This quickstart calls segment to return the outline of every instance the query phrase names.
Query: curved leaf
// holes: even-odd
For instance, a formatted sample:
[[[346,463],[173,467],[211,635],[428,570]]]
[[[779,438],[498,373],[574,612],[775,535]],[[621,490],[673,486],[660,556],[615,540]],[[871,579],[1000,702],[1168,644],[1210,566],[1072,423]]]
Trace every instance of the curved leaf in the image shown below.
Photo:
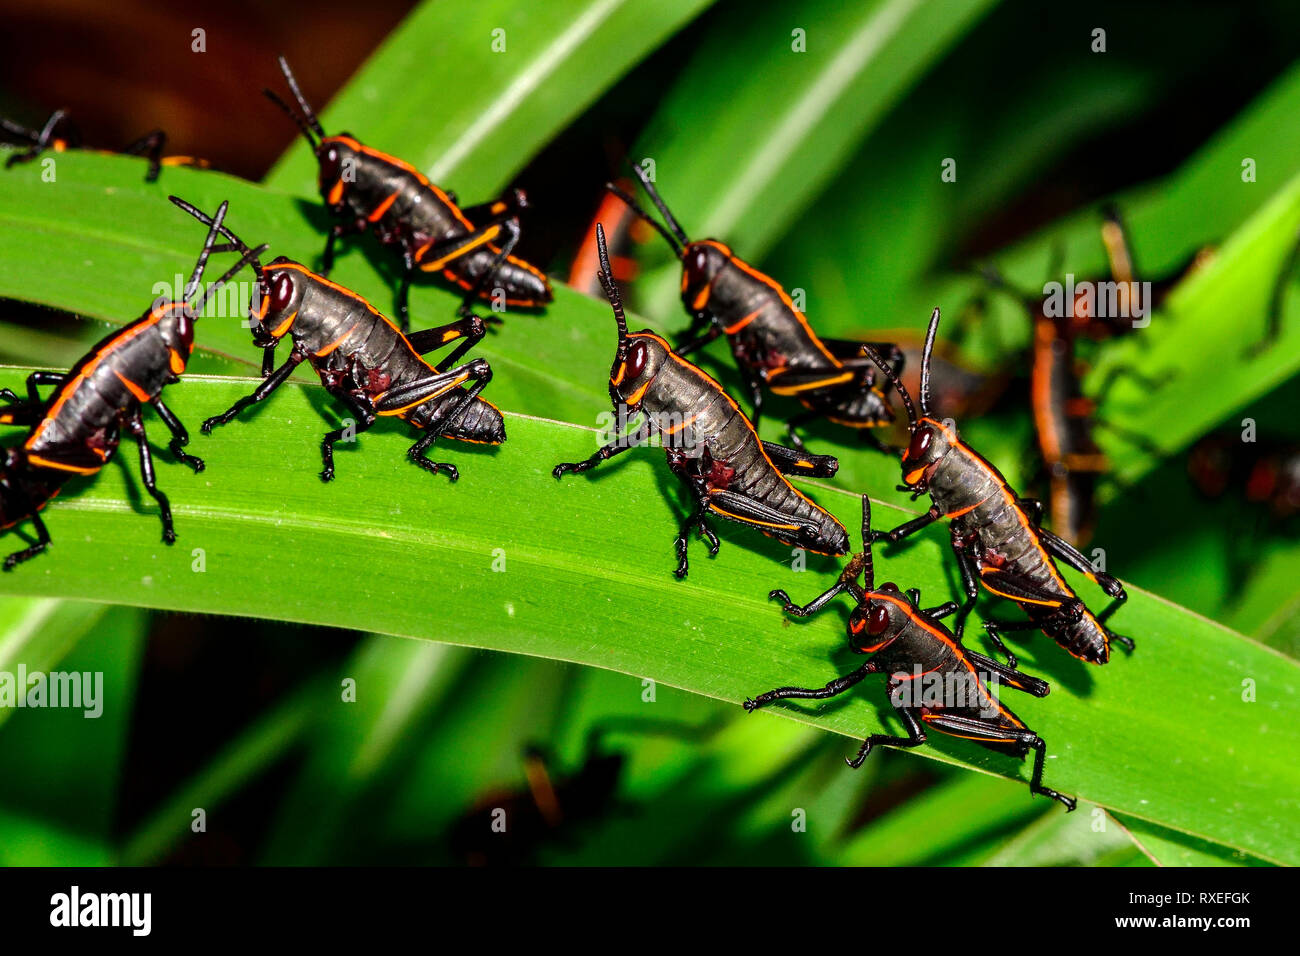
[[[845,646],[842,618],[832,612],[803,624],[785,624],[766,592],[779,585],[805,601],[826,585],[836,565],[828,559],[809,559],[809,573],[792,573],[788,549],[742,528],[719,528],[724,546],[715,560],[693,544],[691,577],[680,583],[671,574],[678,506],[667,500],[667,474],[654,450],[630,453],[588,478],[552,479],[552,464],[585,456],[595,448],[595,431],[519,415],[507,416],[508,443],[493,451],[435,446],[463,472],[456,485],[413,468],[403,457],[410,438],[385,422],[337,453],[337,481],[320,483],[318,440],[335,413],[318,388],[290,385],[254,414],[194,443],[209,467],[197,477],[178,465],[161,465],[160,485],[172,498],[179,540],[171,549],[161,544],[151,500],[141,494],[128,454],[87,486],[71,488],[46,511],[54,543],[50,553],[0,578],[0,590],[23,593],[337,625],[573,661],[634,674],[732,702],[779,684],[818,685],[855,665]],[[1116,622],[1140,642],[1135,655],[1089,669],[1041,639],[1027,639],[1023,666],[1056,684],[1049,700],[1007,700],[1050,744],[1049,781],[1097,804],[1277,861],[1300,862],[1299,769],[1290,757],[1300,740],[1300,666],[1280,655],[1147,593],[1136,592]],[[880,573],[942,601],[950,595],[946,537],[937,532],[906,548],[878,554]],[[855,737],[880,727],[883,689],[866,683],[861,691],[818,708],[788,707],[783,715]],[[191,424],[247,391],[248,381],[189,377],[169,392],[169,405]],[[1026,772],[1018,762],[936,734],[924,755],[1013,777]],[[858,498],[839,489],[813,485],[810,492],[851,527],[857,524]],[[881,503],[876,522],[891,527],[907,514]],[[1255,681],[1257,700],[1242,700],[1245,679]],[[194,548],[204,549],[203,571],[195,571]],[[11,370],[0,382],[13,387],[22,377]],[[572,594],[597,595],[577,609]]]

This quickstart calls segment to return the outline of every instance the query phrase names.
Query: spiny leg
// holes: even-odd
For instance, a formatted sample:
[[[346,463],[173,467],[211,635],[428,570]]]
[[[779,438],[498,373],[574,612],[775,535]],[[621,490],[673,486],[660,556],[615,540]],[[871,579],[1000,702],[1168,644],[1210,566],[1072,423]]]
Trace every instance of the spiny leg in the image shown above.
[[[403,245],[403,269],[399,282],[396,298],[396,307],[401,331],[406,332],[409,328],[409,293],[416,267],[414,255],[409,246]]]
[[[1076,800],[1048,787],[1044,786],[1042,782],[1044,771],[1046,752],[1046,745],[1042,738],[1035,735],[1029,745],[1035,753],[1035,759],[1030,784],[1031,792],[1049,797],[1063,804],[1068,812],[1073,811],[1077,805]]]
[[[636,447],[650,439],[652,429],[648,419],[637,430],[632,436],[622,437],[599,448],[595,454],[580,462],[558,464],[552,471],[553,476],[558,479],[565,473],[579,473],[584,472],[632,447]]]
[[[434,432],[426,432],[408,451],[408,456],[410,460],[425,470],[435,475],[444,470],[451,481],[457,481],[459,477],[458,469],[452,464],[435,462],[425,456],[425,452],[434,442],[439,435]]]
[[[790,699],[824,699],[836,696],[855,685],[868,675],[875,672],[874,662],[869,661],[850,673],[834,679],[821,688],[801,688],[790,686],[780,687],[748,699],[743,704],[746,711],[750,712],[778,701]]]
[[[986,744],[997,745],[1017,744],[1022,748],[1019,753],[1023,756],[1029,749],[1035,751],[1035,761],[1029,786],[1032,793],[1049,797],[1063,804],[1069,812],[1076,808],[1076,800],[1042,785],[1045,756],[1045,744],[1033,730],[1006,727],[991,721],[953,715],[932,714],[925,718],[928,725],[940,731]]]
[[[679,343],[674,347],[674,351],[680,356],[684,357],[706,346],[722,334],[722,328],[714,320],[710,313],[703,311],[696,313]]]
[[[450,388],[458,388],[465,380],[473,380],[473,384],[452,407],[426,425],[426,432],[408,451],[408,459],[433,475],[445,470],[452,481],[458,480],[459,472],[453,464],[433,462],[424,455],[427,449],[452,426],[492,379],[492,372],[486,360],[477,359],[464,366],[405,386],[406,397],[398,397],[399,389],[392,390],[375,406],[383,412],[391,403],[404,404],[428,400],[444,393]]]
[[[489,202],[461,208],[461,213],[471,222],[486,221],[506,215],[514,217],[530,207],[524,190],[516,188],[502,193],[500,197]],[[457,202],[453,193],[447,192],[447,196],[453,203]]]
[[[27,376],[26,385],[29,399],[34,402],[42,401],[37,387],[46,385],[61,386],[69,379],[68,373],[49,371],[34,371]]]
[[[37,541],[30,546],[10,554],[5,558],[3,565],[4,571],[10,571],[18,564],[26,561],[42,553],[49,545],[51,541],[48,531],[38,512],[33,508],[28,516],[32,521],[37,533]]]
[[[1135,648],[1135,643],[1132,638],[1117,633],[1106,627],[1105,622],[1122,604],[1122,600],[1116,599],[1097,615],[1097,621],[1105,630],[1108,637],[1125,648],[1126,652],[1131,653]]]
[[[33,144],[23,151],[14,153],[6,159],[6,168],[22,163],[26,163],[32,161],[48,148],[50,144],[55,138],[55,129],[69,126],[66,111],[57,109],[50,117],[40,132],[33,135],[33,131],[26,130],[13,124],[5,123],[6,128],[16,131],[20,131],[26,137],[34,140]]]
[[[710,556],[716,556],[720,547],[719,541],[706,522],[707,503],[704,498],[700,498],[695,509],[682,525],[675,541],[675,546],[678,557],[678,565],[674,573],[680,579],[688,574],[688,542],[691,531],[697,531],[710,542]]]
[[[327,278],[334,267],[335,245],[339,239],[350,234],[362,232],[368,225],[364,219],[360,219],[352,221],[336,223],[329,229],[321,261],[321,275]]]
[[[769,599],[782,601],[784,612],[797,617],[807,617],[818,612],[851,584],[842,577],[835,584],[808,604],[803,606],[796,605],[784,589],[774,589],[769,592]]]
[[[404,409],[409,409],[453,391],[470,380],[474,383],[469,391],[461,393],[464,397],[451,407],[440,408],[428,426],[440,435],[492,379],[492,371],[486,359],[479,358],[449,371],[427,374],[391,387],[374,400],[374,410],[381,414],[393,414]]]
[[[143,156],[147,159],[148,165],[145,181],[149,183],[155,182],[158,178],[160,173],[162,151],[165,147],[166,141],[166,134],[161,130],[152,130],[129,145],[122,151],[126,155],[138,155]]]
[[[1066,598],[1060,592],[1051,590],[1038,581],[1021,572],[986,564],[979,569],[979,580],[987,590],[996,595],[1016,602],[1022,605],[1029,604],[1045,610],[1065,608],[1074,603],[1078,603],[1076,599]]]
[[[1002,638],[1001,631],[1036,631],[1040,629],[1040,625],[1032,621],[1021,621],[1007,622],[990,620],[984,622],[984,628],[996,650],[1002,653],[1006,658],[1006,666],[1014,670],[1017,666],[1017,658],[1007,647]]]
[[[758,374],[743,364],[740,369],[743,380],[750,395],[752,407],[751,422],[756,434],[763,414],[764,400],[763,383]]]
[[[450,353],[433,366],[437,372],[453,366],[476,344],[486,335],[485,320],[476,315],[471,315],[439,327],[413,332],[407,335],[407,341],[416,352],[423,355],[435,350],[450,342],[460,339],[461,343]]]
[[[350,440],[373,425],[377,417],[371,412],[355,404],[350,409],[357,417],[357,421],[353,424],[341,427],[327,433],[322,440],[321,448],[323,467],[319,477],[324,483],[333,480],[335,473],[333,455],[333,445],[346,437]]]
[[[492,263],[465,293],[456,313],[465,318],[473,316],[472,306],[482,296],[483,292],[495,278],[519,241],[521,234],[518,219],[508,218],[501,221],[500,226],[506,237],[499,245]],[[499,323],[500,319],[490,319]]]
[[[1016,669],[973,651],[967,650],[966,654],[969,660],[976,665],[977,671],[982,669],[1008,685],[1039,698],[1046,697],[1050,692],[1050,686],[1044,681],[1021,672]]]
[[[126,427],[138,445],[142,480],[147,491],[159,505],[163,531],[162,540],[169,545],[174,543],[176,539],[170,506],[167,496],[157,487],[152,457],[142,420],[138,413],[126,422]]]
[[[1042,544],[1051,554],[1065,562],[1071,567],[1091,577],[1106,594],[1116,599],[1117,604],[1123,604],[1127,599],[1127,594],[1121,583],[1113,576],[1095,569],[1092,564],[1079,550],[1057,535],[1044,529],[1039,529],[1038,533]]]
[[[491,249],[491,243],[500,241],[500,247],[496,249],[493,262],[467,290],[457,311],[463,317],[472,314],[471,305],[480,296],[518,241],[519,235],[518,221],[511,216],[503,215],[465,233],[408,251],[408,267],[427,272],[440,271],[484,248]],[[505,240],[499,239],[504,232]]]
[[[846,763],[853,769],[859,769],[876,745],[889,745],[903,747],[915,747],[924,744],[928,738],[922,728],[915,712],[910,708],[896,707],[908,733],[908,737],[901,737],[885,734],[872,734],[864,740],[855,757],[846,759]]]
[[[171,410],[159,399],[155,399],[152,404],[161,419],[173,436],[169,444],[169,449],[175,458],[190,467],[196,473],[203,471],[205,465],[202,459],[187,453],[182,449],[189,443],[189,436],[187,430]]]
[[[833,456],[811,454],[773,442],[762,441],[763,449],[772,462],[783,474],[809,477],[828,478],[834,476],[838,469],[838,460]]]
[[[979,589],[973,561],[968,548],[964,546],[956,529],[952,528],[950,534],[951,546],[957,559],[962,585],[966,598],[958,611],[954,624],[954,634],[959,642],[962,638],[966,621],[975,606],[978,599]],[[1015,667],[1015,659],[1004,645],[998,644],[998,648],[1007,656],[1009,665]]]
[[[214,426],[228,423],[247,407],[265,400],[271,393],[291,377],[295,369],[306,357],[306,353],[294,348],[285,364],[277,369],[260,383],[253,393],[240,399],[227,411],[204,421],[201,426],[201,431],[209,435]]]
[[[924,616],[938,620],[956,613],[959,611],[961,606],[956,601],[947,601],[940,605],[927,609],[921,609]],[[913,603],[919,605],[919,592],[915,592],[917,596]],[[916,589],[909,589],[910,594]]]
[[[884,540],[895,543],[918,532],[942,517],[942,513],[937,505],[932,505],[927,512],[887,532],[881,531],[872,531],[872,542]]]
[[[39,393],[38,386],[45,385],[53,385],[60,386],[64,384],[69,376],[65,373],[44,370],[31,372],[26,379],[27,401],[33,404],[40,405],[44,402]],[[0,389],[0,399],[12,403],[18,403],[22,401],[10,388]]]

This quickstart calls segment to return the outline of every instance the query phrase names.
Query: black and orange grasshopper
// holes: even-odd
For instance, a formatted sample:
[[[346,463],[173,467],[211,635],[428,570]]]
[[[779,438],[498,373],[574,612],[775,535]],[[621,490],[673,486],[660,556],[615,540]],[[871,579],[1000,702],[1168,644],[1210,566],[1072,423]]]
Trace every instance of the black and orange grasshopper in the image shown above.
[[[706,537],[715,555],[720,544],[705,519],[712,514],[747,525],[790,545],[829,555],[843,555],[848,549],[848,533],[834,517],[796,489],[785,476],[830,477],[839,468],[836,458],[816,456],[761,440],[747,417],[714,379],[678,355],[663,338],[647,330],[629,334],[619,291],[612,277],[603,228],[597,224],[597,241],[601,265],[600,280],[612,307],[618,330],[617,349],[609,381],[609,393],[616,410],[645,417],[635,434],[606,445],[585,461],[557,465],[552,472],[558,478],[569,472],[583,472],[648,439],[657,431],[665,440],[668,464],[688,489],[696,505],[680,529],[676,542],[678,578],[688,574],[687,541],[692,529]]]

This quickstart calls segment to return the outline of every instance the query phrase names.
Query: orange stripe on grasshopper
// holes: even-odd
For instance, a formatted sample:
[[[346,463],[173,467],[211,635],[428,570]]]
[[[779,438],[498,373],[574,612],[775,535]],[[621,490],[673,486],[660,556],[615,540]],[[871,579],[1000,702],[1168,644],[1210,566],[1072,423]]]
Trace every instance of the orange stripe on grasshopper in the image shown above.
[[[367,220],[372,223],[378,222],[387,212],[401,194],[401,189],[395,191],[385,199],[368,215]]]

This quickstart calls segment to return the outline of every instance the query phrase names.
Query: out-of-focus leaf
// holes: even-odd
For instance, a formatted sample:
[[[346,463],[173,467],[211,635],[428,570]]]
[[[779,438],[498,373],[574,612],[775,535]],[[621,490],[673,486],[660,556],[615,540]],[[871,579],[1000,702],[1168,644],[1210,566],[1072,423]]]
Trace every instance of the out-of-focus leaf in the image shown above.
[[[1143,853],[1159,866],[1217,866],[1264,866],[1268,864],[1240,851],[1173,831],[1147,821],[1118,816],[1117,818]]]
[[[1166,311],[1151,318],[1151,326],[1108,348],[1084,386],[1094,388],[1116,369],[1138,369],[1147,377],[1168,377],[1160,386],[1143,385],[1131,377],[1119,378],[1101,413],[1111,425],[1148,436],[1166,453],[1177,452],[1237,409],[1242,408],[1300,370],[1300,320],[1286,324],[1277,342],[1248,361],[1247,348],[1261,340],[1265,317],[1277,277],[1300,232],[1300,177],[1298,173],[1229,238],[1212,262],[1181,285],[1170,298]],[[1158,462],[1132,442],[1102,435],[1120,482],[1132,482]],[[1291,316],[1300,316],[1300,289],[1288,296]]]
[[[106,841],[110,834],[130,726],[138,666],[143,647],[147,616],[137,608],[110,608],[57,665],[57,672],[80,676],[76,682],[45,680],[47,707],[18,709],[0,729],[0,777],[5,783],[0,805],[20,816],[39,817],[53,829],[68,831],[91,843]],[[51,707],[55,683],[74,696],[61,707]],[[78,686],[81,691],[79,704],[74,689]]]
[[[0,672],[15,673],[20,665],[26,668],[27,673],[46,672],[55,667],[87,632],[96,626],[108,609],[108,605],[61,601],[45,598],[37,599],[9,596],[0,599]],[[0,708],[0,725],[17,712],[14,708]]]
[[[1073,814],[1044,813],[1018,833],[1000,845],[990,846],[980,864],[988,866],[1033,866],[1094,865],[1109,855],[1133,847],[1133,842],[1124,829],[1109,819],[1101,808],[1082,802]]]
[[[875,124],[918,78],[993,6],[997,0],[875,0],[854,4],[813,0],[793,9],[777,4],[759,8],[738,4],[717,17],[693,58],[670,89],[631,157],[654,159],[658,187],[690,236],[732,238],[739,254],[755,262],[801,214]],[[641,290],[648,314],[660,316],[675,308],[675,265],[658,272]]]
[[[318,729],[313,737],[310,753],[297,779],[280,808],[264,854],[268,862],[298,864],[316,862],[336,838],[346,812],[390,758],[415,722],[452,686],[459,667],[443,668],[447,660],[464,663],[452,650],[443,646],[375,637],[365,640],[343,669],[338,686],[317,703]]]
[[[473,3],[424,2],[386,41],[320,118],[328,134],[349,130],[371,145],[399,156],[471,202],[487,201],[499,191],[528,159],[615,81],[708,6],[712,0],[665,0],[652,4],[630,0],[568,0],[523,4],[510,0],[483,0]],[[316,196],[316,166],[306,146],[298,142],[269,176],[267,183],[303,195]],[[310,95],[309,63],[294,67]],[[265,75],[273,76],[274,64],[266,64]]]
[[[187,781],[126,840],[118,856],[120,864],[135,866],[157,863],[191,831],[193,807],[201,807],[210,814],[235,792],[284,756],[297,742],[325,701],[334,699],[335,690],[317,679],[280,701],[241,732],[209,764]]]

